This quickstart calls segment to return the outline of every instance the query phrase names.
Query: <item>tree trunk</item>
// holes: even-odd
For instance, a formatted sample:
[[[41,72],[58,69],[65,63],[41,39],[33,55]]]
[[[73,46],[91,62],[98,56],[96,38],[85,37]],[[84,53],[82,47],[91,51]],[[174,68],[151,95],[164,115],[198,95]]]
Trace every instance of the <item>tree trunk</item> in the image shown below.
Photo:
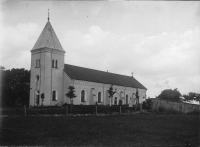
[[[66,117],[68,114],[68,106],[66,104]]]
[[[72,104],[70,104],[70,111],[72,115]]]
[[[96,101],[95,112],[95,116],[97,116],[97,103]]]

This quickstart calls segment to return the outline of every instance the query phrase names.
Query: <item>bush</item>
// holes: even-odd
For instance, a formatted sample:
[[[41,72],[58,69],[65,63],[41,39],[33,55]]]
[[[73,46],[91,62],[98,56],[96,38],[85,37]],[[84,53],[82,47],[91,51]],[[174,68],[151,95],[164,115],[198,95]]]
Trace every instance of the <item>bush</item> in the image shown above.
[[[159,106],[158,109],[157,108],[154,112],[161,114],[179,114],[182,113],[175,110],[171,109],[167,109],[161,106]]]
[[[140,111],[141,110],[140,105],[133,105],[133,111]]]
[[[195,115],[197,115],[195,114],[200,115],[200,111],[196,110],[194,110],[191,112],[186,113],[189,114],[193,115],[194,114]]]
[[[159,106],[158,108],[158,112],[162,112],[160,113],[166,112],[166,111],[163,107]]]
[[[152,99],[146,99],[145,106],[146,109],[148,110],[152,109],[153,104]]]
[[[146,103],[145,100],[142,104],[142,109],[147,109]]]

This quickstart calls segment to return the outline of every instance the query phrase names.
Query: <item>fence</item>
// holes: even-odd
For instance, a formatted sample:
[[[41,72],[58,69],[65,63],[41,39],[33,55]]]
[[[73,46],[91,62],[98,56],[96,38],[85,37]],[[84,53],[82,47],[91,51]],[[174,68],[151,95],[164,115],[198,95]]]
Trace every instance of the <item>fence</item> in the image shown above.
[[[185,113],[200,112],[200,105],[191,104],[178,102],[174,102],[168,101],[157,99],[152,99],[152,103],[153,103],[152,107],[153,111],[159,111],[159,109],[163,109],[167,111],[175,111]]]
[[[67,105],[67,109],[66,111],[66,106],[64,107],[38,107],[28,108],[22,107],[18,108],[12,107],[3,108],[2,111],[2,115],[41,115],[39,114],[46,115],[65,115],[66,113],[81,114],[88,114],[105,113],[103,114],[110,113],[127,113],[136,111],[136,110],[135,106],[131,107],[125,105],[121,106],[117,105],[113,106],[109,106],[99,105],[98,106],[94,105],[72,105],[72,109],[70,105]],[[140,107],[137,107],[137,110],[140,110]],[[96,109],[97,106],[97,111]]]

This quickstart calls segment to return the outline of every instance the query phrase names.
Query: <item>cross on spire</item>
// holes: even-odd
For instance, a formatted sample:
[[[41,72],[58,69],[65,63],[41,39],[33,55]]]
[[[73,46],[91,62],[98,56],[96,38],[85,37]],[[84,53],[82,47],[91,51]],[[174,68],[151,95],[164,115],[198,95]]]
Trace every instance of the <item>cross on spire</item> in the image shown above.
[[[48,22],[50,20],[49,15],[49,8],[48,11]]]
[[[133,78],[133,72],[131,73],[132,75]]]

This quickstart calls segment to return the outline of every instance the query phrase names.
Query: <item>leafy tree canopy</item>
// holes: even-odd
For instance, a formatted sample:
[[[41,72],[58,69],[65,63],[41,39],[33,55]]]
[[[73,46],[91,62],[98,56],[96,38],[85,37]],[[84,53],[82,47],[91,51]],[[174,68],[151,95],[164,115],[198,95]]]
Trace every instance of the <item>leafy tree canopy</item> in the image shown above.
[[[112,96],[117,92],[113,91],[113,86],[112,84],[109,88],[108,93],[108,97],[110,98],[114,97]]]
[[[78,97],[75,95],[75,90],[74,86],[69,86],[68,88],[69,90],[67,94],[65,95],[70,98],[70,99]]]
[[[194,101],[199,101],[200,104],[200,93],[190,92],[188,94],[184,94],[183,97],[184,97],[184,101],[190,102],[191,101],[196,100]]]
[[[4,66],[0,66],[0,70],[5,70],[5,67]]]
[[[157,97],[160,99],[171,101],[180,102],[181,100],[180,95],[181,97],[181,93],[177,90],[177,88],[173,90],[169,89],[163,90],[159,96]]]
[[[0,70],[1,81],[1,86],[2,94],[1,92],[2,100],[4,105],[15,105],[16,103],[20,103],[28,105],[30,86],[30,71],[23,69],[25,68],[18,69],[4,70],[6,69],[1,67]]]

